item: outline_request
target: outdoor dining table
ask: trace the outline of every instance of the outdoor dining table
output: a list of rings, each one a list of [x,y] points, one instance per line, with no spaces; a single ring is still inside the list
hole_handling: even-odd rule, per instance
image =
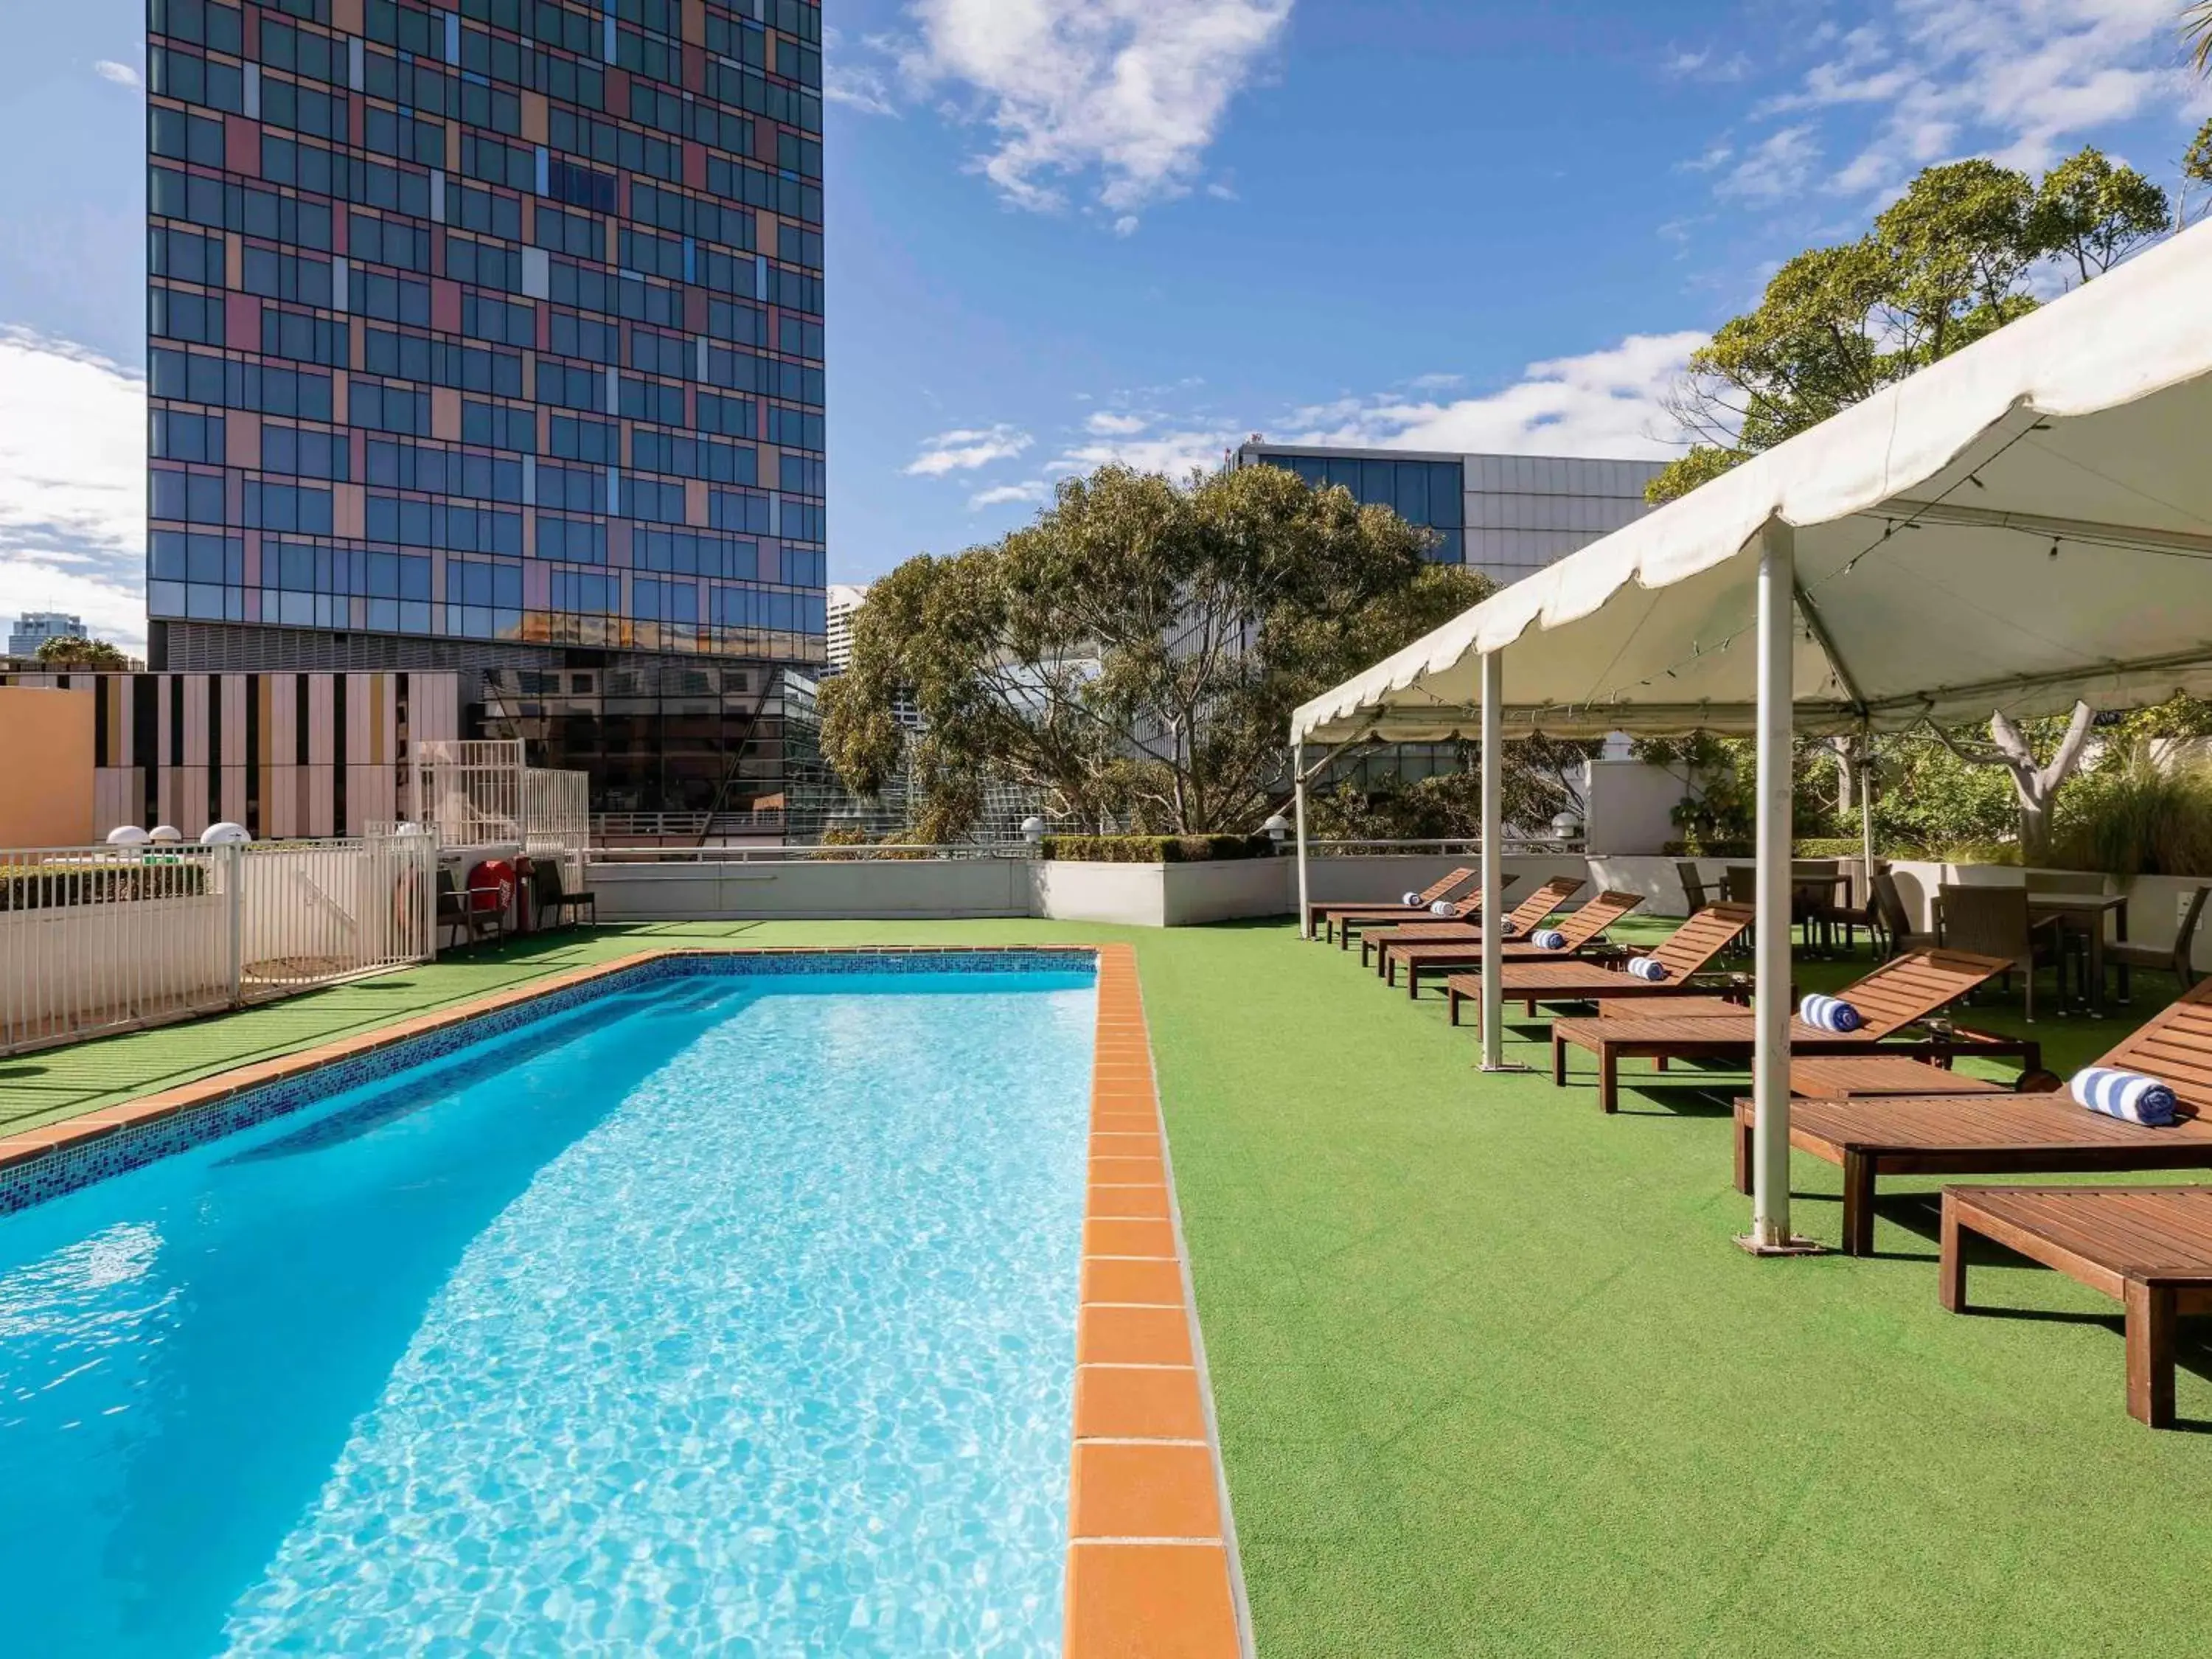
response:
[[[2124,944],[2128,939],[2129,899],[2125,894],[2031,890],[2027,900],[2030,912],[2059,916],[2079,928],[2087,938],[2090,986],[2089,1002],[2093,1017],[2104,1013],[2104,915],[2114,915],[2116,940]],[[2130,1000],[2130,965],[2124,960],[2118,964],[2120,1002]]]
[[[1814,870],[1793,869],[1790,877],[1793,918],[1805,927],[1805,946],[1808,952],[1815,949],[1812,936],[1814,926],[1824,921],[1818,909],[1835,904],[1838,889],[1847,890],[1853,876],[1849,870],[1839,868],[1832,870]],[[1733,878],[1740,872],[1755,879],[1755,866],[1730,866],[1728,870]],[[1730,892],[1733,897],[1737,887],[1731,883]],[[1828,948],[1824,938],[1820,950]]]

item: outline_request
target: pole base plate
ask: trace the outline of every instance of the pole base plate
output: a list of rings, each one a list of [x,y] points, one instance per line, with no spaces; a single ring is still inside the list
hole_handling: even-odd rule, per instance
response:
[[[1827,1247],[1815,1240],[1793,1235],[1785,1242],[1774,1243],[1762,1243],[1752,1234],[1735,1236],[1732,1241],[1739,1249],[1753,1256],[1805,1256],[1827,1253]]]
[[[1479,1064],[1478,1069],[1486,1073],[1515,1073],[1526,1074],[1531,1073],[1533,1068],[1527,1065],[1516,1062],[1502,1061],[1495,1065],[1486,1063]]]

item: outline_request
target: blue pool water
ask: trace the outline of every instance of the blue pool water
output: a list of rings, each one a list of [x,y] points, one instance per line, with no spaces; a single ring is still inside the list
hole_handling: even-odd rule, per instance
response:
[[[0,1650],[28,1655],[390,1654],[1036,1654],[1059,1651],[1087,1094],[1096,998],[1088,971],[690,977],[649,981],[0,1221]]]

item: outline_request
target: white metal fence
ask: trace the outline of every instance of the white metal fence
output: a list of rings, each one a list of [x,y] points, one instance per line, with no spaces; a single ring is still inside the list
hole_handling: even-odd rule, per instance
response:
[[[580,886],[590,838],[588,777],[585,772],[531,769],[524,763],[525,747],[520,740],[431,740],[416,745],[415,758],[418,814],[447,847],[519,845],[534,860],[558,859],[568,886]]]
[[[286,995],[379,968],[428,960],[433,953],[436,837],[410,832],[343,840],[226,845],[0,850],[0,1053],[18,1051]]]

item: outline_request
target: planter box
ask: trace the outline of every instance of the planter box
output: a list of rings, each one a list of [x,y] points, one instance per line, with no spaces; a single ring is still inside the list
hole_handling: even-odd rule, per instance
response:
[[[1030,866],[1033,915],[1052,919],[1155,927],[1185,926],[1231,920],[1289,915],[1295,885],[1295,861],[1279,858],[1179,865],[1096,863],[1043,860]]]

